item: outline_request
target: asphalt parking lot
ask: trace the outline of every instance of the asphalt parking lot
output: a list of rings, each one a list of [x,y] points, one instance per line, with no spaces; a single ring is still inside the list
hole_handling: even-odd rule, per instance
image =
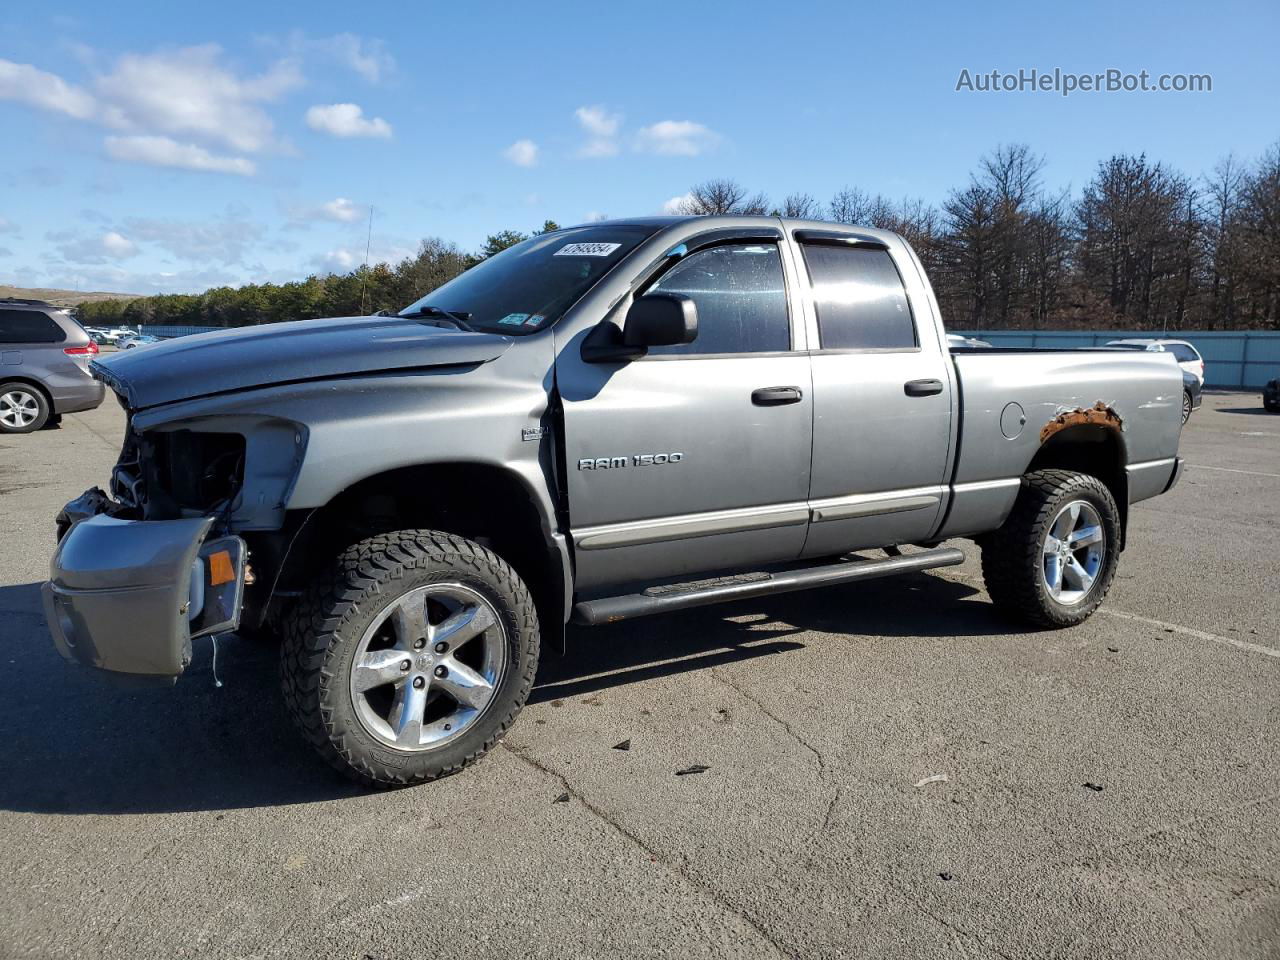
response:
[[[0,956],[7,957],[853,957],[1280,957],[1280,416],[1265,416],[1256,394],[1211,393],[1184,433],[1185,479],[1170,495],[1136,506],[1118,579],[1102,612],[1074,631],[1029,633],[1010,628],[989,609],[975,560],[944,571],[737,604],[569,634],[568,655],[547,657],[531,702],[507,740],[477,766],[433,785],[390,793],[366,793],[338,779],[293,735],[276,693],[274,650],[229,637],[219,645],[217,689],[205,640],[190,671],[172,691],[122,692],[62,663],[48,641],[37,592],[52,549],[52,517],[62,503],[105,478],[119,448],[124,416],[113,402],[36,435],[0,438],[0,729],[6,737],[0,781]]]

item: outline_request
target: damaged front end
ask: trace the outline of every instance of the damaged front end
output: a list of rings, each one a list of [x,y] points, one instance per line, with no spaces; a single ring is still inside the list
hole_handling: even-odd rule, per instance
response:
[[[298,457],[294,426],[260,417],[213,418],[149,424],[141,430],[131,414],[122,451],[111,477],[109,493],[95,487],[67,504],[56,517],[58,544],[42,594],[55,647],[67,660],[113,673],[173,682],[192,661],[192,639],[236,630],[240,625],[246,582],[251,582],[246,543],[238,533],[245,527],[269,526],[282,505],[278,494]],[[255,447],[273,451],[259,458],[268,468],[256,471],[246,485],[246,457]]]
[[[69,524],[52,560],[50,579],[42,588],[45,611],[56,648],[69,661],[119,673],[174,679],[192,662],[192,639],[236,629],[242,602],[247,553],[244,541],[235,535],[209,537],[214,517],[151,521],[120,519],[118,507],[96,488],[67,505],[58,521]]]

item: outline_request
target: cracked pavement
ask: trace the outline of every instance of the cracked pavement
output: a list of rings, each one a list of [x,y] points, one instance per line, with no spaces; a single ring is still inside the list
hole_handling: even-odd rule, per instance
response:
[[[567,656],[548,652],[531,702],[503,745],[470,770],[428,787],[369,794],[338,779],[295,737],[277,697],[274,650],[231,637],[219,645],[220,690],[213,687],[208,643],[198,644],[195,665],[173,690],[136,692],[106,686],[59,661],[46,636],[37,590],[52,548],[52,516],[63,502],[107,478],[124,420],[114,404],[66,418],[62,429],[0,440],[0,722],[10,739],[0,785],[0,957],[548,957],[1275,957],[1280,955],[1280,568],[1273,545],[1280,528],[1280,418],[1263,415],[1256,395],[1210,393],[1184,433],[1182,454],[1191,464],[1174,493],[1134,507],[1129,545],[1104,610],[1074,631],[1023,633],[989,609],[972,545],[965,565],[931,573],[746,602],[570,633]]]

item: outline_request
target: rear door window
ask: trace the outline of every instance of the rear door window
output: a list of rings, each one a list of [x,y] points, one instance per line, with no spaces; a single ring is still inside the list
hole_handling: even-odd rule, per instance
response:
[[[907,350],[916,348],[918,343],[910,306],[902,280],[887,250],[854,246],[805,243],[802,248],[812,287],[818,322],[821,347],[826,349],[879,350]]]
[[[1166,349],[1173,354],[1179,362],[1191,362],[1198,361],[1200,358],[1196,353],[1189,345],[1181,344],[1167,344]]]
[[[11,344],[26,344],[59,343],[65,341],[66,335],[60,326],[47,314],[37,310],[20,310],[0,308],[0,343]]]

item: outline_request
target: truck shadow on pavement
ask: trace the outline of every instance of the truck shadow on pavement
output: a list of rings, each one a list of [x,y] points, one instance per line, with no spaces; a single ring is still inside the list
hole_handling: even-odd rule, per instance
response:
[[[115,687],[93,671],[63,663],[48,638],[37,583],[0,587],[0,722],[10,740],[0,791],[0,809],[38,813],[107,814],[217,810],[338,800],[367,793],[331,772],[296,735],[278,694],[276,647],[231,636],[218,641],[218,675],[224,686],[215,687],[209,640],[196,641],[195,661],[176,686],[137,690]],[[888,580],[739,602],[598,628],[569,630],[566,657],[549,643],[530,702],[534,704],[757,657],[781,655],[804,648],[798,637],[815,630],[838,643],[846,636],[941,638],[978,637],[1012,632],[985,603],[958,602],[976,592],[971,586],[919,574]]]

